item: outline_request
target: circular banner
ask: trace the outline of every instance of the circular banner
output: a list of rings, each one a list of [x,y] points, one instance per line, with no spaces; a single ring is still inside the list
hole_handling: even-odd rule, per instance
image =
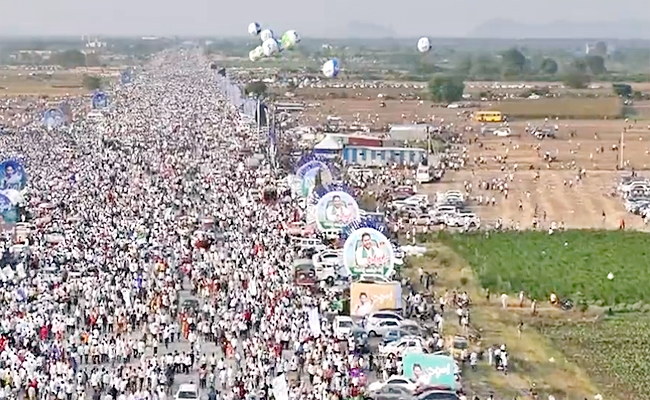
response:
[[[303,197],[307,197],[311,194],[315,187],[318,174],[320,173],[321,179],[321,185],[326,186],[334,181],[331,173],[328,167],[324,163],[322,166],[318,166],[307,171],[304,175],[302,181],[301,190],[301,194]]]
[[[21,163],[15,160],[4,160],[0,165],[0,190],[15,190],[19,191],[25,188],[27,181],[27,175]]]
[[[346,268],[352,276],[358,276],[362,274],[381,275],[388,277],[392,275],[394,267],[394,251],[392,246],[388,239],[380,232],[371,228],[361,228],[352,232],[345,242],[343,250],[344,256],[344,264]]]
[[[316,224],[321,231],[332,230],[340,230],[345,226],[360,219],[360,214],[359,208],[353,197],[348,193],[340,191],[327,192],[318,202],[315,209],[316,217]]]

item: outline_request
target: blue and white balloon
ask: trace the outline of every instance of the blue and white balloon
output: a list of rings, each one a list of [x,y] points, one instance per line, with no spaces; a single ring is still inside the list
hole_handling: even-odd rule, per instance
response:
[[[338,60],[339,59],[331,59],[329,60],[323,64],[322,69],[322,73],[328,78],[334,78],[339,74],[340,70],[340,64]]]
[[[264,29],[266,30],[262,30],[260,34],[260,38],[262,42],[263,43],[269,40],[269,39],[273,39],[274,37],[273,31],[269,29]]]
[[[248,29],[248,33],[253,36],[256,36],[260,34],[261,29],[260,25],[256,22],[253,22],[249,24]]]
[[[263,52],[265,57],[269,57],[273,56],[278,53],[279,49],[279,46],[277,40],[273,38],[270,38],[263,42],[262,46]]]
[[[430,41],[428,37],[423,37],[419,39],[417,44],[417,48],[419,52],[424,53],[428,52],[431,48],[431,46]]]

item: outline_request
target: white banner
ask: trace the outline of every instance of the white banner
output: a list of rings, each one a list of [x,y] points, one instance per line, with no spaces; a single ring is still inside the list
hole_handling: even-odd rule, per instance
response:
[[[289,400],[288,391],[288,385],[285,374],[282,374],[273,379],[272,384],[272,390],[275,400]]]
[[[320,320],[319,313],[317,308],[311,308],[309,311],[309,326],[312,333],[314,337],[319,337],[321,333]]]

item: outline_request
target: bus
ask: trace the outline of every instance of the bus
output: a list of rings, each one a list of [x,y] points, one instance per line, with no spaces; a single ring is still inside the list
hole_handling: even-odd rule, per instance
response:
[[[474,120],[478,122],[503,122],[504,118],[501,112],[497,111],[479,111],[474,113]]]

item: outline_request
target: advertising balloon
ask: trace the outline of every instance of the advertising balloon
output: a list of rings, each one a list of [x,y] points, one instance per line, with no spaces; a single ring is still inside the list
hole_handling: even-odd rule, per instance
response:
[[[322,73],[328,78],[334,78],[339,74],[340,70],[340,65],[338,60],[336,59],[331,59],[324,63],[322,67]]]
[[[393,273],[395,257],[393,247],[386,237],[380,232],[371,228],[361,228],[352,232],[345,242],[343,249],[344,265],[351,275],[356,277],[362,274],[377,275],[382,275],[389,278]]]
[[[269,40],[270,39],[274,38],[274,35],[271,29],[266,29],[260,32],[260,38],[263,43]]]
[[[420,38],[417,44],[418,51],[422,53],[428,52],[431,48],[430,40],[426,37],[421,37],[423,38]]]
[[[270,57],[276,54],[279,50],[278,41],[273,38],[271,38],[263,42],[262,46],[263,52],[265,57]]]
[[[248,33],[253,36],[256,36],[260,34],[261,27],[260,26],[257,22],[253,22],[249,24],[248,29]]]
[[[293,48],[296,44],[300,42],[300,38],[298,34],[295,30],[290,30],[286,32],[282,35],[281,42],[281,48],[284,50]]]
[[[316,206],[316,224],[321,231],[336,230],[340,230],[345,226],[360,219],[360,212],[357,203],[351,195],[345,192],[337,191],[326,193],[318,202]]]
[[[249,52],[249,59],[253,62],[258,61],[258,60],[263,58],[265,54],[262,46],[259,46]]]

